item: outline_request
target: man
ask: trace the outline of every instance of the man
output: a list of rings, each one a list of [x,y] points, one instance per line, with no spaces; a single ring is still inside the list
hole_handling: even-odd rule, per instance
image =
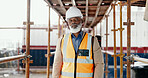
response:
[[[68,23],[70,31],[70,34],[67,34],[60,38],[57,45],[54,61],[53,67],[52,78],[103,78],[104,72],[104,65],[103,56],[101,52],[101,49],[98,42],[97,38],[92,38],[92,36],[87,33],[84,32],[80,29],[82,29],[82,25],[83,21],[82,22],[83,16],[81,12],[78,8],[74,7],[71,7],[67,10],[66,15],[66,19]]]

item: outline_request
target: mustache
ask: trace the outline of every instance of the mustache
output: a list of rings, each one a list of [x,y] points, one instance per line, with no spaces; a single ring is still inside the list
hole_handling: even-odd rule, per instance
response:
[[[72,26],[76,26],[80,24],[73,23],[73,24],[70,25]]]

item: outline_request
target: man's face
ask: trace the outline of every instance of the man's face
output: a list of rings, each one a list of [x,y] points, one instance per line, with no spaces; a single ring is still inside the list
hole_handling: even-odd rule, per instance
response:
[[[80,17],[75,17],[68,19],[68,21],[69,27],[70,25],[72,29],[73,27],[75,30],[76,26],[77,28],[79,24],[83,22],[82,21]]]

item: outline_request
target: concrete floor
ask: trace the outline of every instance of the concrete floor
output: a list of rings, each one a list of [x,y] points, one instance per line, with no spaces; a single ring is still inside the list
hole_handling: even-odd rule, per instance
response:
[[[0,77],[1,78],[25,78],[25,74],[15,74],[11,75],[8,75],[10,76],[6,75],[4,77],[4,75]],[[46,78],[47,77],[46,74],[30,74],[30,78]],[[51,78],[51,74],[50,77]]]
[[[0,78],[25,78],[25,73],[22,71],[21,71],[18,73],[15,68],[0,68]],[[38,73],[30,72],[30,78],[46,78],[47,76],[45,72],[41,73]],[[50,77],[51,78],[51,74]],[[46,71],[46,70],[45,69],[45,71]]]
[[[5,75],[0,75],[0,78],[25,78],[25,74],[3,74]],[[30,78],[46,78],[47,77],[46,74],[30,74]],[[51,78],[51,74],[50,77]]]

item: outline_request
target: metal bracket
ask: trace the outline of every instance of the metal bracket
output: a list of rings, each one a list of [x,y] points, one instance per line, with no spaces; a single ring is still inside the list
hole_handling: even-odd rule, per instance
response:
[[[124,57],[125,59],[130,60],[131,63],[134,63],[134,59],[133,56],[135,55],[129,55],[131,56],[126,56]]]
[[[117,57],[117,54],[113,54],[115,55],[110,55],[113,57]]]
[[[117,54],[117,56],[122,57],[126,56],[124,55],[126,54]]]
[[[27,59],[27,58],[31,58],[33,56],[29,55],[27,56],[25,51],[24,55],[25,53],[25,56],[22,61],[22,63],[26,63]],[[29,63],[33,63],[33,60],[29,60],[28,64]]]
[[[118,31],[118,29],[111,29],[111,31]]]
[[[110,73],[110,71],[104,71],[104,73]]]
[[[33,56],[29,55],[27,56],[25,51],[24,55],[25,53],[25,56],[23,60],[27,60],[25,59],[30,58]]]
[[[34,25],[34,22],[29,22],[28,24],[33,25]],[[23,25],[27,25],[27,23],[28,22],[23,22]]]
[[[125,29],[123,28],[118,28],[119,31],[123,31]]]
[[[103,34],[106,35],[110,35],[108,34]]]

